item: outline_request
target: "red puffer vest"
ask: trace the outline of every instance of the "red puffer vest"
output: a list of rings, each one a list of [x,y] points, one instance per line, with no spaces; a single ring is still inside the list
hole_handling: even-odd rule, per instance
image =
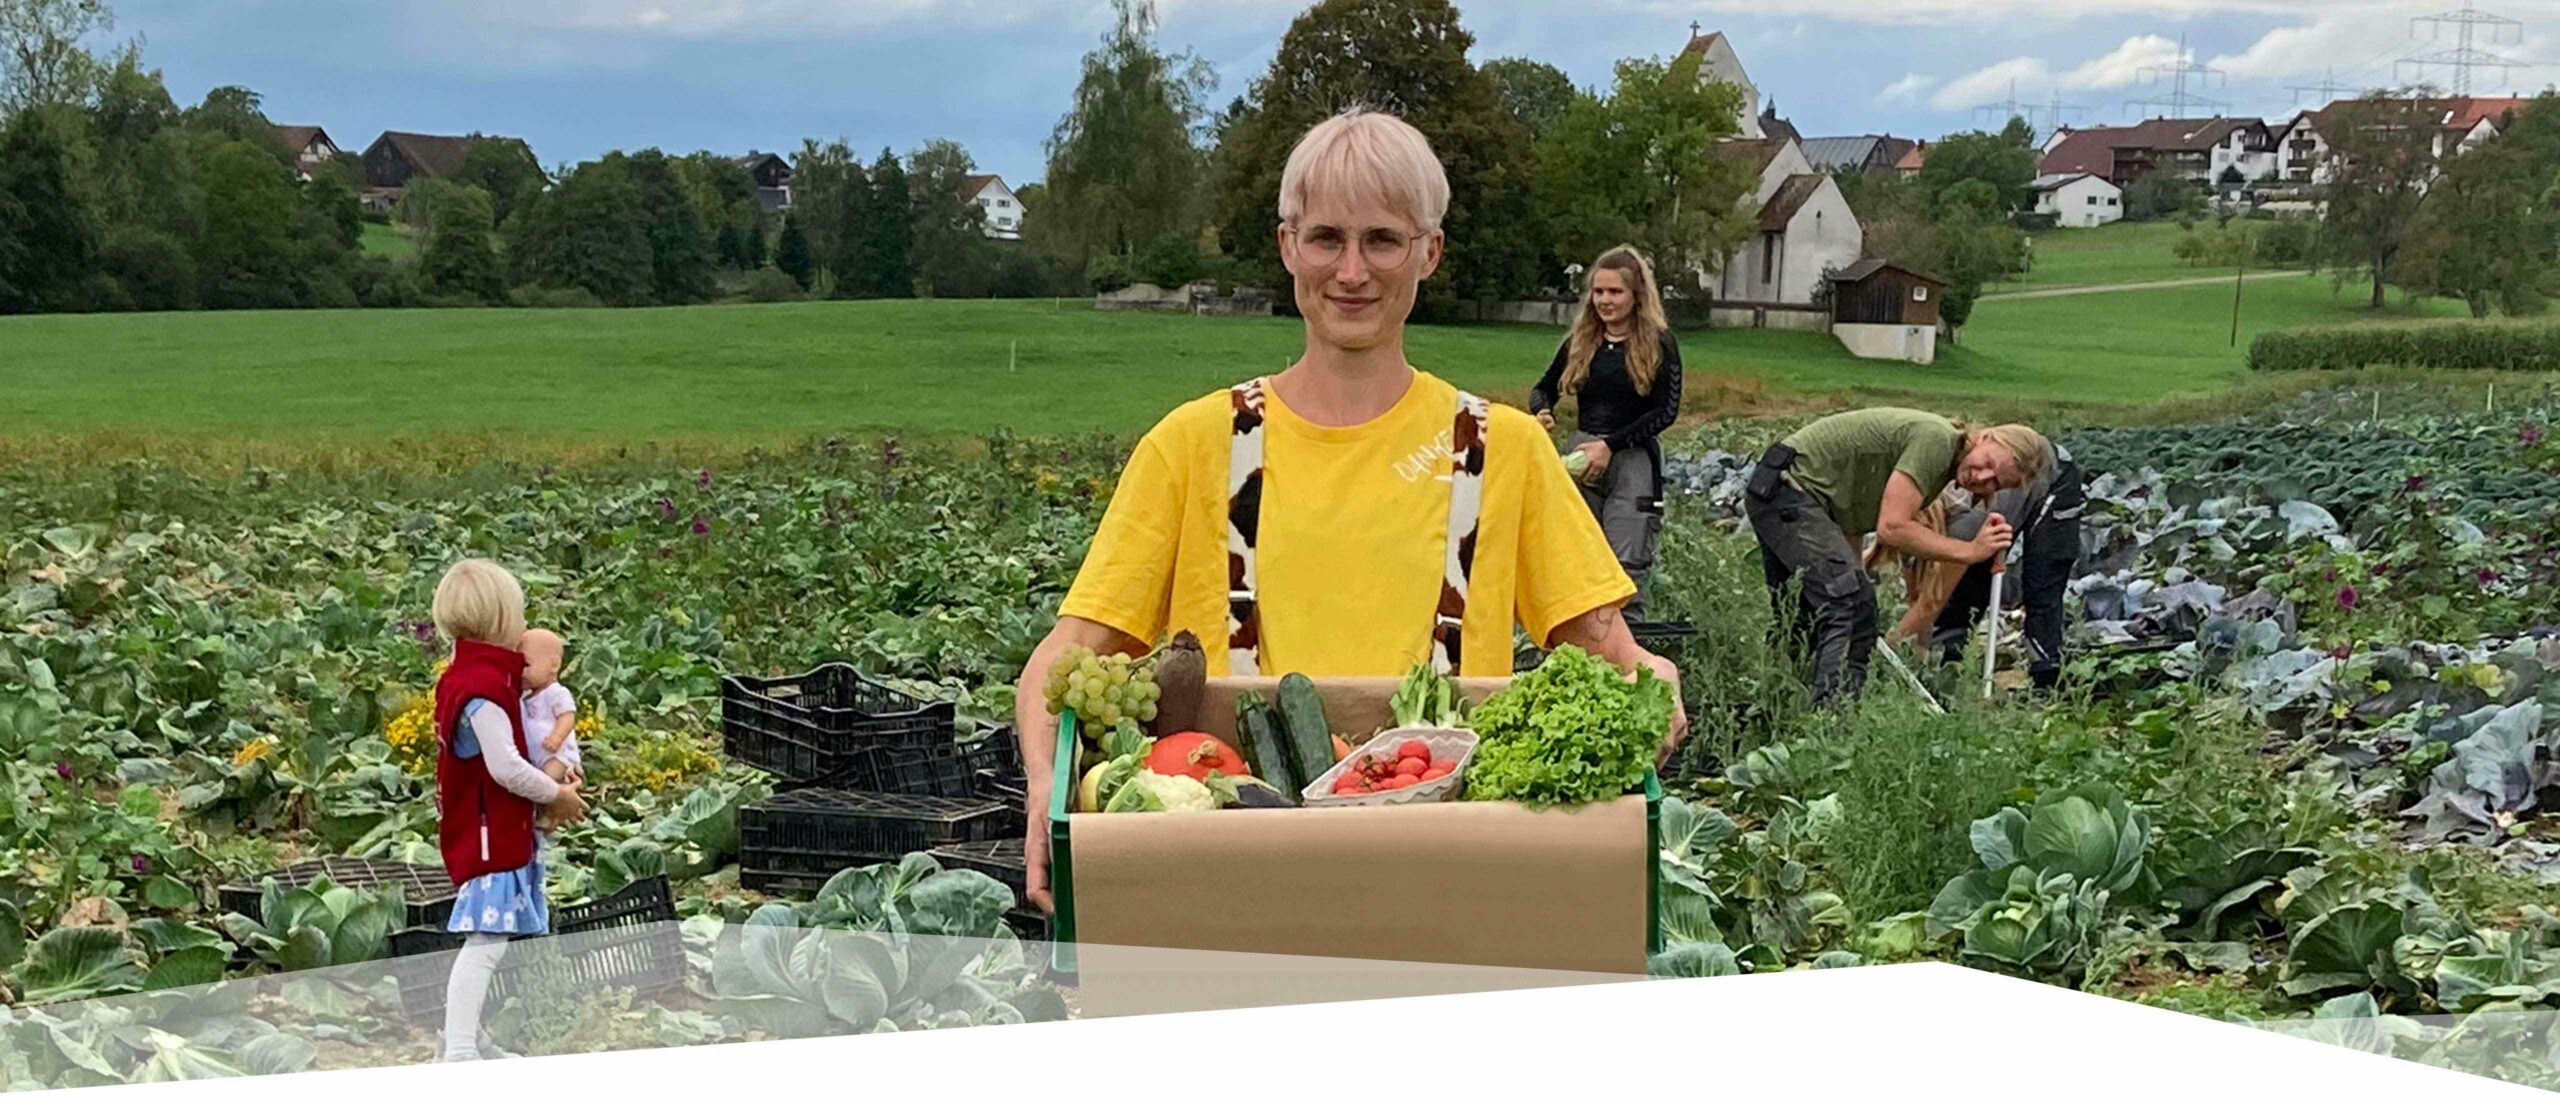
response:
[[[438,738],[437,776],[440,847],[449,877],[457,886],[486,873],[524,868],[534,858],[536,804],[501,787],[489,774],[484,753],[465,758],[455,754],[455,737],[466,703],[475,698],[500,707],[513,728],[517,752],[526,753],[519,702],[524,658],[518,651],[464,639],[457,642],[452,661],[435,688],[435,719]]]

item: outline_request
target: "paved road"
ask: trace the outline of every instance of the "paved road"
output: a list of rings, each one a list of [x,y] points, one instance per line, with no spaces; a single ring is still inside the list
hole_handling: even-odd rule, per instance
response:
[[[2232,282],[2231,276],[2206,276],[2193,278],[2138,283],[2077,286],[1984,295],[1977,302],[2028,300],[2090,294],[2165,289],[2225,284]],[[2250,273],[2240,277],[2245,281],[2255,281],[2292,276],[2301,276],[2304,272],[2293,270],[2275,270]]]

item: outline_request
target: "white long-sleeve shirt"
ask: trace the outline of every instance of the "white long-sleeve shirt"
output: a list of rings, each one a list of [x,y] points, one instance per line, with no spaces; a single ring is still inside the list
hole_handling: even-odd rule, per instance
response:
[[[501,707],[475,700],[467,709],[466,716],[491,778],[510,792],[539,804],[548,804],[559,796],[561,786],[528,761],[516,748],[514,727]]]

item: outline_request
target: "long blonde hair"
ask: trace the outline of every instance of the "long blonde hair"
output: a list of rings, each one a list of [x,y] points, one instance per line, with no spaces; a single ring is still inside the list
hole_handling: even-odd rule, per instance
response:
[[[1605,324],[1591,305],[1593,281],[1601,270],[1617,270],[1627,281],[1635,302],[1631,315],[1632,330],[1627,340],[1626,365],[1631,382],[1638,394],[1649,394],[1661,361],[1662,335],[1669,327],[1653,271],[1648,261],[1632,245],[1619,245],[1601,254],[1586,274],[1581,303],[1571,330],[1566,368],[1561,380],[1561,395],[1574,395],[1587,378],[1592,359],[1605,334]]]
[[[2024,483],[2032,484],[2055,464],[2055,451],[2050,441],[2034,428],[2023,424],[2011,423],[1985,427],[1958,420],[1957,425],[1964,435],[1959,452],[1959,461],[1980,439],[1989,439],[2000,444],[2015,460]]]

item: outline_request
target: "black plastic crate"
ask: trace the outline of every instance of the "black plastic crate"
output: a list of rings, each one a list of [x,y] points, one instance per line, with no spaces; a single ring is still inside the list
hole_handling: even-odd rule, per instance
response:
[[[1630,631],[1636,641],[1649,649],[1658,644],[1683,642],[1696,638],[1698,631],[1694,623],[1687,621],[1673,621],[1649,622],[1628,620]]]
[[[869,679],[849,664],[829,663],[799,676],[764,678],[731,675],[722,678],[723,747],[731,758],[789,780],[832,783],[865,781],[855,774],[858,765],[876,769],[886,764],[867,755],[874,749],[940,750],[952,756],[956,707],[951,702],[930,702]]]
[[[249,879],[220,886],[217,894],[223,910],[261,921],[264,883],[270,879],[288,891],[325,877],[335,884],[361,890],[395,890],[405,898],[405,926],[442,928],[449,919],[458,890],[442,866],[344,857],[331,857],[299,863]]]
[[[1020,777],[1024,770],[1017,738],[1011,727],[998,727],[974,740],[959,742],[957,747],[961,759],[971,773],[992,772]]]
[[[1024,839],[1017,835],[1009,839],[962,843],[933,849],[929,854],[946,868],[975,870],[986,874],[1004,884],[1012,891],[1018,904],[1024,901],[1026,880]]]
[[[1686,621],[1662,622],[1645,622],[1628,620],[1630,633],[1639,646],[1658,653],[1663,647],[1683,643],[1696,638],[1698,631],[1694,624]],[[1516,646],[1513,668],[1515,674],[1531,671],[1539,666],[1548,653],[1525,641]]]
[[[551,936],[519,938],[510,944],[492,981],[486,1011],[496,1011],[534,966],[563,966],[578,987],[616,986],[644,995],[681,986],[688,964],[668,878],[658,876],[634,882],[613,896],[554,910]],[[450,968],[465,935],[447,931],[440,925],[395,932],[390,943],[404,1010],[414,1018],[442,1011]]]
[[[1052,923],[1050,916],[1034,908],[1028,907],[1007,912],[1005,922],[1012,927],[1019,940],[1045,942],[1050,940]]]
[[[972,795],[979,798],[1015,804],[1027,804],[1029,788],[1027,777],[1018,772],[1009,773],[997,770],[981,770],[972,774]]]
[[[817,889],[843,869],[902,858],[905,854],[957,844],[997,840],[1021,829],[1020,809],[985,800],[812,788],[789,791],[741,810],[739,819],[741,884],[765,892]]]
[[[853,753],[844,771],[820,785],[877,793],[963,798],[975,795],[976,787],[970,768],[953,745],[945,744],[925,747],[874,747]]]

